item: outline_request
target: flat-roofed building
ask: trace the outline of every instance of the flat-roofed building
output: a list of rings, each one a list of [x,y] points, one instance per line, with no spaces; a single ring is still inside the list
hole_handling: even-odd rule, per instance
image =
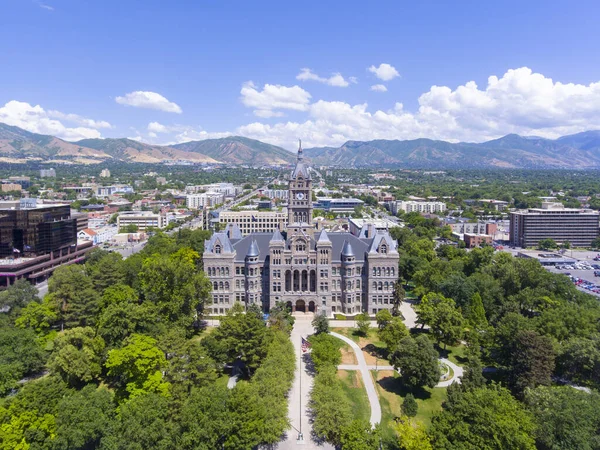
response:
[[[139,231],[144,231],[150,228],[155,228],[160,229],[165,228],[167,224],[167,220],[166,216],[158,213],[154,213],[150,211],[128,211],[119,213],[117,220],[117,226],[119,233],[125,227],[129,225],[133,225],[137,226]]]
[[[364,203],[362,200],[354,198],[337,198],[317,197],[317,201],[313,204],[315,209],[321,209],[325,211],[340,213],[344,213],[345,212],[349,213],[354,212],[355,208],[363,205]]]
[[[542,208],[531,208],[527,210],[510,212],[510,244],[519,247],[535,247],[543,239],[552,239],[558,243],[568,242],[575,247],[589,247],[592,241],[599,237],[599,212],[588,209],[566,208],[560,203],[548,202],[542,202]]]
[[[464,233],[464,241],[467,248],[473,248],[481,246],[483,244],[492,245],[492,236],[485,234],[476,234]]]
[[[439,202],[417,201],[411,200],[409,201],[395,201],[389,202],[390,211],[394,214],[398,214],[399,211],[402,211],[406,213],[414,212],[425,213],[442,213],[446,211],[446,204],[443,202]]]
[[[23,189],[22,188],[21,184],[15,183],[2,183],[1,188],[2,192],[20,191]]]
[[[206,207],[212,207],[216,205],[224,203],[224,194],[219,192],[204,192],[206,193],[194,194],[190,194],[186,196],[186,206],[190,209],[202,209]]]
[[[377,219],[360,219],[350,218],[348,220],[349,228],[349,232],[353,235],[359,237],[372,237],[368,236],[369,232],[369,228],[375,231],[389,231],[389,229],[400,226],[404,226],[385,218]]]
[[[288,223],[288,215],[287,210],[283,209],[282,211],[224,211],[219,214],[219,223],[226,225],[229,224],[236,224],[244,236],[253,233],[266,232],[271,233],[277,230],[283,231]]]

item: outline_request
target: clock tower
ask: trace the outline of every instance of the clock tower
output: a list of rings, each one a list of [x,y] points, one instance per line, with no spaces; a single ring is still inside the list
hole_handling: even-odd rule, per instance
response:
[[[290,177],[289,183],[288,204],[288,230],[293,231],[303,231],[312,235],[312,216],[313,212],[312,197],[312,181],[309,169],[303,162],[303,152],[300,140],[296,165]]]

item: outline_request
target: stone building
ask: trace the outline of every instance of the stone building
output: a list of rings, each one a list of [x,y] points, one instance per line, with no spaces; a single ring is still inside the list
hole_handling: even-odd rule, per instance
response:
[[[309,167],[304,163],[302,149],[300,145],[296,165],[289,179],[288,192],[288,224],[283,233],[278,229],[273,232],[253,233],[243,236],[237,224],[228,224],[223,232],[214,233],[210,240],[205,241],[204,268],[212,284],[212,314],[224,314],[237,301],[247,305],[256,304],[266,313],[279,302],[284,302],[295,311],[323,313],[328,316],[338,313],[353,315],[364,312],[375,315],[380,309],[392,309],[395,283],[398,277],[398,260],[397,242],[392,239],[387,230],[379,231],[372,225],[360,238],[348,233],[329,233],[315,230],[312,224],[312,179]]]

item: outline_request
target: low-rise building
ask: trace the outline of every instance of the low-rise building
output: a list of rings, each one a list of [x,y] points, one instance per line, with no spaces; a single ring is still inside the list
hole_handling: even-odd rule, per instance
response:
[[[154,213],[150,211],[126,211],[119,213],[117,220],[117,226],[119,233],[125,227],[129,225],[133,225],[137,226],[139,231],[144,231],[150,228],[154,228],[161,229],[166,227],[167,223],[166,216],[158,213]]]
[[[364,202],[362,200],[354,198],[337,198],[321,197],[317,197],[317,201],[313,203],[314,208],[336,213],[349,213],[354,212],[355,208],[363,206]]]
[[[55,169],[51,168],[49,169],[41,169],[40,172],[40,176],[41,178],[48,177],[56,177],[56,174]]]
[[[100,173],[100,177],[106,178],[110,178],[111,176],[111,174],[110,170],[105,168]]]
[[[464,241],[467,248],[473,248],[481,246],[483,244],[492,245],[492,236],[487,234],[478,234],[464,233]]]
[[[236,224],[244,236],[253,233],[271,233],[277,230],[283,231],[288,223],[288,214],[286,208],[281,211],[224,211],[219,214],[219,222],[224,227],[228,224]]]
[[[348,219],[349,231],[352,235],[359,237],[365,237],[368,228],[371,227],[375,230],[380,232],[387,231],[392,228],[400,226],[399,224],[388,219],[383,218],[379,219],[359,219],[351,218]]]
[[[409,201],[393,201],[388,203],[390,211],[395,215],[400,211],[407,213],[413,212],[426,213],[442,213],[446,211],[446,203],[442,202],[432,201],[419,201],[411,200]]]

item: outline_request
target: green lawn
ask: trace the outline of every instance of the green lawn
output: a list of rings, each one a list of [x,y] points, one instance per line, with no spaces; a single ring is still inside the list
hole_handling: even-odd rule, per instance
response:
[[[400,416],[401,412],[401,407],[404,397],[410,392],[401,383],[397,373],[387,372],[382,372],[376,373],[372,371],[373,376],[376,380],[376,388],[380,399],[380,403],[382,410],[382,423],[383,431],[386,436],[392,436],[394,432],[393,427],[394,418]],[[413,392],[418,405],[418,413],[415,419],[421,422],[427,427],[431,424],[431,420],[435,412],[441,411],[441,406],[447,395],[446,388],[425,388]]]
[[[436,344],[436,349],[439,351],[441,356],[446,358],[458,365],[462,366],[467,363],[466,349],[467,350],[466,346],[462,344],[452,346],[448,346],[445,350],[443,346],[439,347]]]
[[[370,407],[364,384],[359,371],[351,371],[339,370],[338,374],[343,390],[351,405],[352,414],[355,419],[361,419],[369,422],[371,412]]]
[[[375,358],[379,358],[380,363],[387,363],[387,349],[385,344],[379,340],[377,329],[376,327],[370,327],[367,337],[360,334],[357,329],[351,328],[333,328],[332,331],[347,337],[351,339],[360,346],[364,353],[367,364],[376,364]]]

